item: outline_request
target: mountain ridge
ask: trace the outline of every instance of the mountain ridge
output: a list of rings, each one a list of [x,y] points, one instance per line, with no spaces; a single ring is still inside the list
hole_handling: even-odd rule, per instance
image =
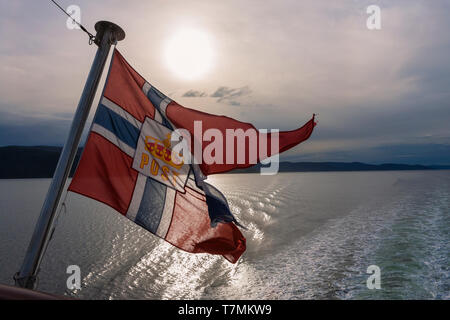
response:
[[[62,148],[53,146],[6,146],[0,148],[0,179],[15,179],[38,178],[51,178],[56,167]],[[378,165],[359,162],[300,162],[284,161],[280,163],[279,172],[321,172],[344,171],[378,171],[401,170],[429,170],[450,169],[450,165],[444,165],[442,166],[434,165],[429,166],[388,163]],[[259,173],[261,165],[258,164],[252,167],[243,169],[237,169],[230,173]],[[81,156],[82,148],[79,148],[70,174],[71,177]]]

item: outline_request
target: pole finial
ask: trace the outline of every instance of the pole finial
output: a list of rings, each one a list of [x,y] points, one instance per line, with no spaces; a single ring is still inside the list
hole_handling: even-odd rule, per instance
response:
[[[111,22],[107,21],[100,21],[95,24],[95,29],[97,33],[95,37],[95,43],[99,46],[101,42],[104,34],[107,29],[109,29],[111,34],[111,44],[113,44],[124,39],[125,37],[125,33],[123,29],[119,26]]]

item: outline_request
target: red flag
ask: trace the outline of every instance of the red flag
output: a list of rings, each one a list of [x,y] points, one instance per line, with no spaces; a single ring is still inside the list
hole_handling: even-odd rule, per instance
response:
[[[217,189],[202,181],[197,181],[188,163],[180,168],[163,158],[154,157],[144,149],[143,153],[153,160],[148,162],[142,170],[134,165],[135,160],[140,160],[139,144],[144,142],[141,137],[148,134],[159,140],[158,145],[164,151],[169,149],[162,143],[171,129],[164,126],[162,118],[144,92],[142,87],[147,83],[124,59],[116,49],[113,56],[106,84],[81,159],[68,190],[91,198],[106,204],[147,230],[177,247],[190,253],[207,253],[221,255],[234,264],[246,249],[246,240],[235,224],[225,198]],[[173,171],[179,175],[174,177]]]
[[[203,163],[199,165],[174,161],[178,154],[172,152],[171,135],[178,129],[185,129],[195,136],[195,121],[200,121],[202,125],[200,132],[202,137],[211,129],[225,136],[230,130],[257,131],[252,125],[223,116],[217,116],[182,107],[155,88],[134,70],[117,50],[115,50],[102,97],[98,106],[87,142],[69,190],[105,203],[142,227],[186,252],[219,254],[235,264],[246,248],[246,240],[236,225],[236,221],[231,212],[226,199],[221,192],[204,181],[201,172],[206,175],[249,166],[264,158],[286,150],[309,138],[315,125],[314,118],[297,130],[279,133],[279,146],[273,151],[272,133],[256,133],[256,141],[244,141],[243,158],[239,159],[237,143],[231,150],[223,141],[223,159],[234,160],[229,163]],[[200,148],[202,152],[209,149],[213,142],[202,138]],[[256,161],[250,152],[255,142],[257,152]],[[260,156],[260,149],[267,149],[267,155]]]
[[[251,124],[238,121],[229,117],[210,114],[184,107],[173,101],[166,107],[166,114],[175,127],[186,129],[194,136],[194,121],[201,121],[202,125],[201,136],[207,131],[211,129],[219,129],[223,137],[227,137],[227,130],[235,131],[240,128],[244,131],[253,130],[256,138],[254,142],[256,146],[254,150],[256,157],[254,161],[251,161],[250,148],[251,143],[250,139],[246,139],[244,148],[239,150],[237,142],[233,143],[234,149],[227,148],[227,140],[223,138],[222,148],[223,152],[222,163],[207,164],[204,160],[199,166],[205,175],[227,172],[237,168],[247,168],[266,158],[285,151],[308,139],[311,135],[316,124],[314,116],[302,127],[292,131],[279,132],[279,147],[274,151],[271,145],[271,133],[259,133],[257,129]],[[267,142],[265,149],[264,157],[260,157],[260,144],[262,140]],[[238,162],[238,152],[245,152],[243,164]],[[203,152],[211,142],[203,140],[201,148]],[[228,152],[232,151],[233,154],[231,163],[227,163]],[[194,150],[194,139],[192,139],[191,150]]]

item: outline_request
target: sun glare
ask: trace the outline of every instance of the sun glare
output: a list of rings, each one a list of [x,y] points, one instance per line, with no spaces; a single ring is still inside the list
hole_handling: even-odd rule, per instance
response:
[[[213,55],[210,38],[207,33],[196,29],[182,29],[175,33],[168,41],[165,54],[167,64],[171,71],[178,76],[185,79],[195,79],[201,77],[211,68]]]

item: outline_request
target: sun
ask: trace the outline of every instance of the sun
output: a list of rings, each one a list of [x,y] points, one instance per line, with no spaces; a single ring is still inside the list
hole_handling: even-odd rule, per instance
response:
[[[175,33],[167,42],[165,53],[166,62],[169,68],[175,75],[188,80],[197,79],[204,75],[211,69],[213,57],[213,52],[209,35],[204,31],[196,29],[181,29]]]

